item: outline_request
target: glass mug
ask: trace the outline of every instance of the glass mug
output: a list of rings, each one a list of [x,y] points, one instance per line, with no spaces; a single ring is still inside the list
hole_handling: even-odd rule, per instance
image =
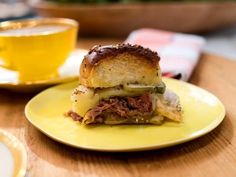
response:
[[[78,24],[76,21],[70,19],[58,18],[40,18],[36,19],[23,20],[9,21],[0,23],[0,66],[9,69],[17,71],[19,74],[19,81],[36,81],[49,79],[57,75],[58,69],[65,61],[74,48],[76,43],[77,36]]]

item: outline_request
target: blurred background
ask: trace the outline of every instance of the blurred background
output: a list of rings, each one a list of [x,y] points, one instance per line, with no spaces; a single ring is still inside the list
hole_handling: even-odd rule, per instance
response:
[[[125,40],[128,35],[134,30],[141,28],[152,28],[184,33],[197,34],[203,36],[208,40],[204,48],[205,52],[222,56],[231,59],[236,60],[236,0],[226,1],[228,0],[0,0],[0,21],[30,18],[35,17],[61,17],[72,18],[78,20],[80,24],[80,31],[79,36],[85,38],[97,37],[102,38],[108,37],[111,38],[122,38]]]

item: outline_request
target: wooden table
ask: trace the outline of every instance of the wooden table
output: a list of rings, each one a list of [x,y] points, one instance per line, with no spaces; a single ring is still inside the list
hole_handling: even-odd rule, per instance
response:
[[[227,111],[226,117],[222,124],[210,133],[196,140],[176,146],[168,148],[153,151],[129,153],[102,153],[76,149],[56,142],[41,133],[26,120],[24,114],[24,107],[27,102],[34,94],[27,94],[15,93],[0,89],[0,127],[12,133],[16,136],[25,144],[28,154],[28,176],[33,177],[102,177],[152,177],[156,176],[175,177],[221,177],[223,176],[232,177],[236,176],[236,97],[236,62],[231,61],[220,57],[204,54],[201,59],[190,81],[190,82],[210,91],[221,99],[225,106]],[[78,47],[87,48],[95,44],[99,43],[103,44],[116,43],[120,41],[116,39],[104,40],[88,40],[79,40]]]

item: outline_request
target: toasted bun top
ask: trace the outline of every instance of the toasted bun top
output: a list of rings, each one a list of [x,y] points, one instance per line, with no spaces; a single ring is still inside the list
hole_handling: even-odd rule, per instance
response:
[[[157,53],[148,49],[138,45],[122,44],[106,46],[96,46],[92,48],[89,52],[84,58],[82,63],[80,67],[80,83],[85,86],[94,88],[99,87],[112,87],[125,84],[134,83],[149,85],[155,85],[161,82],[161,76],[160,72],[159,63],[160,58]]]

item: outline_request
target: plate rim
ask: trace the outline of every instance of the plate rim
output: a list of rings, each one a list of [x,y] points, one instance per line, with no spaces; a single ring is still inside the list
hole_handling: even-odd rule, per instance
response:
[[[14,162],[14,168],[13,175],[15,175],[15,177],[24,177],[26,175],[27,169],[27,152],[24,145],[23,144],[17,137],[10,133],[2,129],[0,129],[0,136],[1,134],[3,138],[1,139],[0,137],[2,143],[9,149],[13,157],[13,159],[17,158],[14,155],[18,149],[19,153],[21,154],[17,153],[22,157],[20,165],[18,172],[15,167],[16,164],[15,159]],[[14,146],[13,144],[14,142]]]
[[[212,96],[217,99],[222,107],[222,112],[220,116],[205,127],[195,132],[188,137],[177,139],[178,140],[167,141],[163,143],[160,143],[156,145],[128,148],[94,148],[90,146],[79,145],[79,146],[67,141],[68,140],[62,140],[51,133],[48,132],[42,128],[41,128],[35,123],[31,120],[27,110],[28,110],[30,105],[34,100],[35,99],[42,94],[47,91],[55,88],[55,87],[59,87],[65,85],[74,83],[76,82],[71,82],[58,85],[48,88],[34,96],[26,105],[24,111],[26,119],[38,130],[52,139],[60,143],[68,145],[76,148],[95,151],[106,152],[129,152],[144,151],[158,149],[164,148],[184,143],[190,141],[191,141],[205,135],[215,129],[224,119],[226,114],[226,110],[225,107],[218,97],[217,97],[213,94],[207,90],[204,89],[193,84],[178,80],[177,80],[170,78],[165,78],[162,80],[171,80],[175,82],[181,82],[181,83],[189,85],[208,93]]]
[[[48,80],[32,82],[12,83],[8,82],[2,83],[0,81],[0,89],[4,89],[16,92],[28,93],[32,92],[36,92],[41,91],[46,88],[52,86],[60,84],[64,84],[70,82],[76,81],[78,78],[78,76],[69,76],[71,77],[63,78],[57,78],[53,80]]]
[[[78,76],[74,75],[75,76],[71,76],[65,77],[63,78],[59,76],[60,77],[55,77],[50,79],[44,80],[33,81],[19,82],[9,82],[11,81],[1,82],[0,80],[0,87],[7,86],[12,86],[16,87],[19,86],[24,86],[41,85],[48,85],[60,83],[64,84],[62,83],[67,82],[72,82],[74,80],[78,78]]]

